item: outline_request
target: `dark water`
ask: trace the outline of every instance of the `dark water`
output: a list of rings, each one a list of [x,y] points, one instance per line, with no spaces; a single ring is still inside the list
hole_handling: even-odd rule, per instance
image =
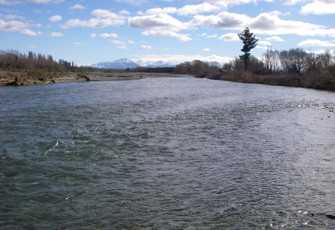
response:
[[[335,210],[335,112],[335,93],[303,89],[242,84],[187,78],[165,78],[133,81],[74,83],[0,89],[0,229],[325,229],[335,229],[335,220],[328,219],[323,213]]]

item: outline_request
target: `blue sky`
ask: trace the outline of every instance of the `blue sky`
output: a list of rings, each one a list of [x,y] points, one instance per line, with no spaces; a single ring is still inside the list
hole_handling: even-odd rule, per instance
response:
[[[279,50],[294,48],[302,48],[308,51],[318,52],[335,49],[335,0],[191,0],[61,0],[0,0],[0,34],[1,38],[0,49],[5,50],[14,49],[23,52],[33,51],[37,53],[50,54],[56,59],[61,58],[74,62],[79,65],[96,63],[100,61],[109,61],[121,58],[127,58],[137,61],[147,62],[161,60],[172,63],[195,60],[226,62],[230,59],[239,56],[242,44],[236,35],[248,26],[259,40],[258,46],[252,51],[253,55],[260,57],[268,47]]]

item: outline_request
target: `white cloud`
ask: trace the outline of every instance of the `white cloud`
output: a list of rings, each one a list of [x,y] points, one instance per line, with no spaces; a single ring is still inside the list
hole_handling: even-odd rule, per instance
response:
[[[318,15],[331,14],[335,14],[335,1],[333,0],[315,0],[312,2],[307,4],[301,8],[300,13],[305,14],[303,15],[313,14]]]
[[[225,34],[219,37],[220,40],[225,41],[238,41],[240,40],[237,34],[238,33],[228,33],[226,34]]]
[[[254,29],[256,33],[276,35],[291,34],[301,36],[335,36],[335,29],[329,29],[324,26],[320,25],[302,22],[301,21],[285,20],[280,19],[277,15],[270,13],[262,13],[254,18],[250,18],[251,23],[247,25]]]
[[[65,35],[59,32],[52,32],[51,34],[50,32],[50,37],[62,37]]]
[[[111,42],[116,45],[117,45],[116,47],[123,50],[127,50],[128,48],[128,44],[130,44],[126,41],[118,40],[112,40]]]
[[[216,34],[211,34],[203,33],[199,36],[207,38],[216,38],[219,36]]]
[[[83,10],[86,8],[82,5],[80,4],[76,4],[72,6],[68,9],[75,10]]]
[[[177,12],[177,8],[173,7],[167,7],[163,8],[152,8],[146,11],[145,14],[148,15],[166,14],[172,14]]]
[[[126,10],[123,10],[119,11],[119,14],[122,15],[129,15],[130,13],[130,12]]]
[[[99,35],[101,36],[99,37],[108,39],[112,38],[116,38],[119,36],[117,34],[113,33],[103,33]]]
[[[333,41],[326,41],[315,39],[308,39],[306,40],[305,40],[299,43],[298,46],[304,46],[315,47],[319,46],[324,47],[335,47],[335,42]]]
[[[29,29],[25,29],[21,31],[21,34],[28,36],[33,36],[34,37],[42,35],[42,32],[36,32]]]
[[[55,22],[63,20],[61,19],[63,18],[59,15],[55,15],[49,18],[50,23],[51,22]]]
[[[0,30],[8,32],[11,31],[20,31],[29,27],[30,26],[26,23],[25,23],[18,21],[14,21],[16,20],[10,21],[0,20]]]
[[[211,15],[207,16],[203,15],[198,15],[194,16],[192,20],[189,22],[190,26],[194,26],[192,27],[203,25],[214,26],[212,27],[223,29],[239,29],[243,28],[246,22],[251,19],[247,16],[242,14],[231,13],[227,12],[223,12],[217,15]]]
[[[210,52],[210,48],[203,48],[202,51],[206,52]]]
[[[43,4],[56,3],[60,3],[64,1],[65,0],[30,0],[30,2],[38,4]]]
[[[191,15],[195,15],[205,13],[213,12],[224,9],[231,5],[235,5],[253,3],[257,3],[257,0],[224,0],[226,1],[218,0],[206,0],[200,4],[186,5],[180,8],[172,7],[157,8],[153,8],[149,9],[144,13],[140,11],[139,14],[142,15],[163,14],[177,14],[185,16]],[[117,0],[120,1],[121,3],[121,0]]]
[[[22,16],[11,14],[0,14],[0,18],[4,19],[5,20],[10,20],[21,19],[22,21],[23,17]]]
[[[147,2],[146,0],[114,0],[115,2],[124,3],[132,5],[141,5]]]
[[[273,36],[271,37],[266,38],[267,41],[284,42],[284,41],[281,37],[277,36]]]
[[[147,45],[142,45],[141,44],[140,49],[145,50],[150,50],[153,48],[151,46]]]
[[[210,2],[210,3],[218,5],[223,7],[227,7],[231,5],[250,4],[248,3],[257,3],[257,0],[224,0],[226,1],[220,0],[206,0],[206,2]]]
[[[216,11],[220,9],[220,7],[213,5],[207,2],[204,2],[204,3],[196,5],[187,5],[183,7],[178,10],[178,13],[182,15],[193,15],[203,13]]]
[[[20,3],[20,1],[16,0],[0,0],[0,5],[14,5]]]
[[[174,37],[183,42],[190,41],[191,39],[189,35],[185,34],[177,33],[182,30],[188,29],[187,25],[181,22],[175,18],[167,14],[157,14],[155,15],[150,15],[138,16],[130,18],[128,22],[130,27],[138,28],[142,28],[146,30],[142,34],[147,36],[151,35],[169,37]]]
[[[96,38],[98,37],[106,39],[114,39],[118,37],[118,34],[114,33],[102,33],[98,35],[96,33],[92,33],[91,36],[92,38]]]
[[[246,15],[226,12],[223,12],[217,15],[208,15],[210,16],[198,15],[194,16],[192,20],[189,23],[191,27],[195,27],[203,25],[211,26],[215,28],[224,29],[232,29],[240,31],[245,27],[249,27],[253,33],[259,34],[278,35],[284,35],[288,34],[302,36],[330,36],[335,37],[335,29],[330,28],[326,28],[325,26],[298,21],[288,20],[284,20],[280,18],[277,12],[262,13],[255,17],[250,17]]]
[[[91,12],[91,14],[95,17],[88,20],[74,19],[68,20],[64,25],[63,23],[62,28],[66,29],[76,27],[80,27],[99,28],[104,28],[110,26],[117,26],[122,25],[125,23],[125,19],[122,15],[118,15],[108,10],[100,9],[96,9]]]
[[[36,32],[28,28],[31,26],[30,24],[15,20],[8,21],[2,20],[0,20],[0,31],[11,32],[18,32],[24,35],[31,36],[38,36],[42,34],[41,32]]]
[[[168,37],[172,37],[176,38],[180,41],[184,42],[188,42],[188,41],[192,40],[189,35],[185,34],[181,34],[173,31],[165,30],[148,30],[144,32],[143,31],[143,35],[150,36],[150,35],[157,36]]]
[[[128,20],[130,26],[136,28],[156,29],[158,30],[165,29],[177,31],[188,28],[187,27],[187,26],[175,18],[167,14],[156,14],[154,15],[136,16],[129,19],[129,22]]]
[[[290,6],[294,5],[299,4],[307,1],[305,0],[287,0],[283,3],[285,4],[283,5]]]
[[[267,41],[260,41],[259,40],[258,45],[263,46],[270,46],[273,44],[271,42]]]

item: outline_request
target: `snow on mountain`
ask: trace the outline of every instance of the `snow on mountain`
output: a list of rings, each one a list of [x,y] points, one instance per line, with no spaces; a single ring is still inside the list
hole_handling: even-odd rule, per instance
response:
[[[123,59],[119,59],[109,62],[111,61],[101,62],[97,63],[92,65],[92,67],[104,69],[123,69],[132,68],[141,67],[138,64],[128,59],[124,58]]]
[[[140,66],[145,67],[155,68],[162,67],[175,67],[175,65],[161,60],[157,61],[148,61],[140,60],[136,60],[136,64],[137,62]]]
[[[168,63],[164,61],[150,61],[136,60],[132,60],[124,58],[120,59],[119,59],[112,61],[100,62],[92,65],[92,67],[96,68],[107,69],[123,69],[141,67],[148,67],[152,68],[165,67],[174,67],[175,65]]]

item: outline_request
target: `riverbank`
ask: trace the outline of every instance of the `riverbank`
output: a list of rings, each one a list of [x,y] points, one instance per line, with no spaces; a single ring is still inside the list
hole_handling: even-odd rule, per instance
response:
[[[159,73],[132,72],[105,72],[101,71],[81,72],[58,72],[36,71],[32,72],[26,71],[0,71],[0,86],[24,86],[40,84],[62,83],[69,82],[101,81],[129,80],[134,80],[146,78],[161,77],[175,77],[186,76],[181,74]]]
[[[320,90],[335,91],[335,77],[330,73],[318,73],[296,74],[287,74],[283,73],[271,74],[257,74],[249,72],[239,71],[222,71],[215,74],[211,74],[196,76],[197,77],[206,78],[216,80],[222,80],[243,83],[262,84],[269,85],[282,86],[293,87],[308,88]]]

